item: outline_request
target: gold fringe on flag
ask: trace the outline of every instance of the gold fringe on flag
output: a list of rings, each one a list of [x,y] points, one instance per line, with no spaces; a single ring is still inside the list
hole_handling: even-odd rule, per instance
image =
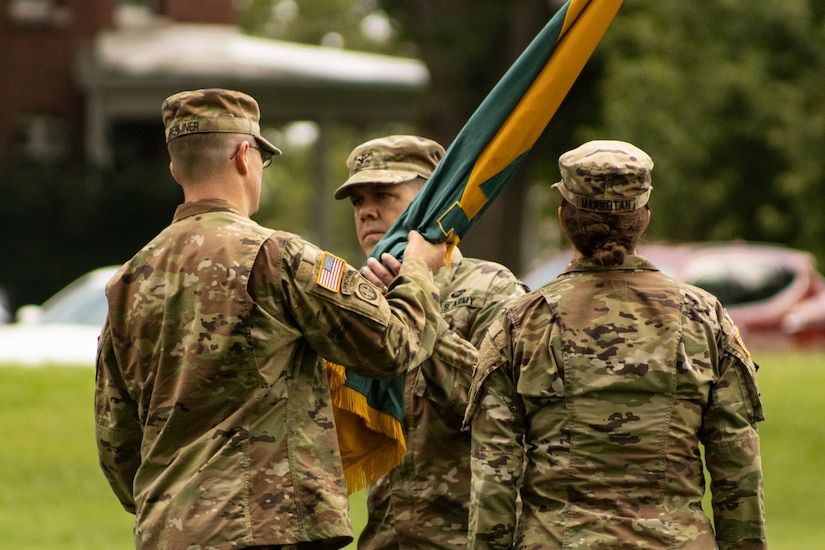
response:
[[[349,495],[359,491],[400,464],[406,451],[406,445],[401,424],[397,419],[388,414],[370,407],[364,395],[344,385],[346,381],[345,367],[323,360],[332,397],[333,408],[344,472]]]

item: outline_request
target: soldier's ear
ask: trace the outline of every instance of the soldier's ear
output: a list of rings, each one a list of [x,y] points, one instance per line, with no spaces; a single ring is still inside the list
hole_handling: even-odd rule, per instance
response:
[[[230,157],[239,173],[245,176],[249,171],[249,153],[250,145],[248,141],[244,140],[239,144],[235,154]]]
[[[180,185],[181,185],[181,183],[175,172],[174,163],[170,161],[169,165],[169,169],[170,173],[175,181]]]

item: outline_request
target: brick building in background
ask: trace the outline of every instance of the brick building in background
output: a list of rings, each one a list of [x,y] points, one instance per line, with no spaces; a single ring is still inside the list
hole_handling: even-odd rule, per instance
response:
[[[116,164],[112,144],[125,135],[136,141],[135,147],[149,147],[149,156],[158,152],[159,105],[165,97],[180,90],[204,87],[236,87],[258,98],[267,124],[297,120],[316,120],[323,124],[343,120],[413,120],[415,100],[430,81],[426,67],[418,61],[247,37],[238,30],[234,0],[0,0],[0,164],[17,160],[51,161],[84,160],[101,167]]]
[[[189,22],[233,25],[236,19],[231,0],[166,0],[126,3],[115,0],[0,0],[0,97],[0,162],[15,158],[42,160],[60,160],[84,152],[76,145],[83,144],[86,95],[77,78],[76,67],[79,52],[92,46],[102,32],[133,28],[153,22]]]
[[[234,0],[0,0],[0,257],[8,260],[0,274],[0,295],[5,288],[12,310],[24,304],[39,303],[71,280],[94,267],[120,262],[164,225],[179,198],[177,186],[169,185],[168,162],[160,111],[162,101],[175,92],[216,86],[243,90],[257,99],[261,107],[264,132],[276,130],[292,121],[313,121],[316,129],[308,177],[313,187],[312,238],[322,246],[339,238],[331,226],[333,175],[347,153],[331,153],[335,125],[344,122],[365,130],[380,122],[415,122],[417,101],[429,82],[429,73],[422,61],[246,36],[237,25]]]

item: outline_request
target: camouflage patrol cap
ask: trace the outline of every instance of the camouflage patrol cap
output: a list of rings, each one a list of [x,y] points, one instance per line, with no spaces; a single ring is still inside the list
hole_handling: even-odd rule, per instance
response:
[[[627,142],[611,140],[594,140],[586,143],[577,148],[562,154],[558,161],[562,180],[552,185],[559,190],[564,198],[579,209],[598,212],[631,212],[647,204],[652,187],[651,183],[652,159],[642,150]]]
[[[260,113],[258,103],[246,93],[230,90],[214,88],[180,92],[169,97],[163,102],[162,111],[167,143],[179,137],[199,133],[234,133],[252,135],[260,148],[273,154],[281,154],[280,150],[261,136],[259,123]]]
[[[354,149],[350,154],[347,160],[350,176],[335,192],[334,197],[340,200],[350,195],[352,186],[365,183],[382,185],[395,184],[411,181],[417,177],[429,179],[445,151],[441,145],[434,141],[422,137],[406,135],[393,135],[367,141]]]

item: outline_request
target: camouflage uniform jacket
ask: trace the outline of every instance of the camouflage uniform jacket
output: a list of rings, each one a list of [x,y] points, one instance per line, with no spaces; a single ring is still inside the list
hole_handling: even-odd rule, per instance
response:
[[[156,550],[213,550],[314,541],[314,548],[339,548],[352,541],[347,497],[326,377],[317,360],[318,353],[373,378],[399,374],[431,353],[440,312],[430,272],[421,262],[407,262],[386,299],[352,267],[334,260],[296,235],[265,229],[232,209],[226,201],[210,200],[182,204],[176,212],[174,222],[118,271],[107,287],[109,314],[99,342],[95,395],[96,437],[102,469],[125,509],[136,514],[135,547]],[[325,267],[343,269],[338,289],[334,278],[324,279]]]
[[[463,257],[458,249],[453,249],[452,267],[442,269],[434,279],[441,292],[442,314],[451,330],[439,337],[432,358],[419,366],[411,366],[406,375],[404,428],[407,450],[403,463],[368,487],[368,524],[359,538],[360,549],[430,550],[440,548],[466,548],[469,506],[470,476],[469,454],[470,446],[469,433],[460,431],[478,346],[486,329],[508,300],[525,294],[525,288],[508,269],[496,263]]]
[[[481,345],[466,421],[472,423],[472,481],[469,549],[589,549],[614,548],[659,549],[765,548],[763,488],[757,422],[763,419],[755,376],[756,368],[733,323],[717,299],[707,292],[664,276],[644,258],[630,255],[622,266],[605,268],[580,260],[552,282],[508,306]],[[700,443],[705,449],[716,532],[701,506],[705,485]],[[523,509],[517,519],[517,497]]]

